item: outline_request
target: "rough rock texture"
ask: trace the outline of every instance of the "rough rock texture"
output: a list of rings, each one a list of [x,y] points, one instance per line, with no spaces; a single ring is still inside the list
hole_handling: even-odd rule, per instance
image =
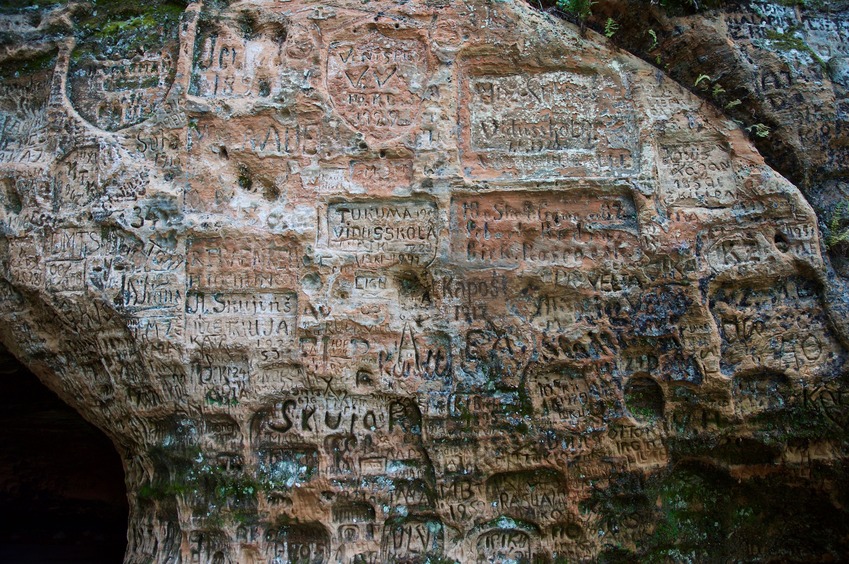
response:
[[[815,213],[796,187],[766,164],[738,125],[645,62],[514,1],[293,2],[120,3],[67,4],[40,9],[8,8],[3,18],[0,119],[2,341],[64,399],[111,436],[123,457],[131,509],[127,562],[483,562],[654,558],[827,560],[849,552],[845,465],[846,319],[840,315]]]
[[[612,32],[612,41],[670,72],[671,77],[695,91],[750,131],[750,136],[771,166],[798,186],[817,213],[825,241],[828,305],[844,325],[849,319],[849,189],[849,104],[849,2],[842,0],[759,0],[725,1],[666,0],[662,2],[643,0],[602,0],[594,3],[586,24]],[[575,14],[555,10],[549,0],[543,7],[569,18]]]

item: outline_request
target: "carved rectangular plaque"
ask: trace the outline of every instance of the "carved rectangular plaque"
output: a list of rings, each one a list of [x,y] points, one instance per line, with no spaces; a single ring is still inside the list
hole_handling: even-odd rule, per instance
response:
[[[635,204],[628,194],[575,190],[566,192],[541,193],[521,191],[458,195],[451,200],[451,249],[455,259],[463,261],[473,267],[550,266],[590,267],[605,263],[625,263],[636,260],[641,255],[637,238]]]
[[[639,133],[633,105],[628,101],[625,87],[613,77],[599,74],[588,75],[567,71],[554,71],[545,73],[501,76],[470,76],[462,88],[468,109],[460,114],[464,172],[468,175],[510,178],[532,177],[623,176],[637,173],[639,157]]]
[[[377,258],[385,256],[391,259],[407,255],[420,256],[430,256],[436,251],[438,237],[438,214],[436,204],[431,200],[410,198],[362,201],[348,201],[331,203],[327,208],[328,246],[332,249],[362,253]]]

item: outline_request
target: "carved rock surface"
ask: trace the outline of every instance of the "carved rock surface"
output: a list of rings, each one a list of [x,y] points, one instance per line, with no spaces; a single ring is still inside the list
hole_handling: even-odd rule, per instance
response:
[[[792,2],[785,0],[762,0],[693,2],[673,0],[660,3],[647,0],[604,0],[594,3],[588,22],[596,28],[612,30],[608,21],[616,22],[611,38],[617,45],[641,56],[668,71],[671,77],[698,93],[748,129],[752,139],[769,164],[797,185],[817,214],[826,249],[828,307],[834,311],[845,334],[849,315],[849,243],[846,238],[849,221],[849,184],[845,181],[849,172],[849,107],[847,103],[849,56],[849,4],[845,0]],[[547,9],[557,12],[553,2],[546,0]]]
[[[637,57],[515,2],[417,0],[321,2],[194,2],[183,10],[164,2],[119,9],[111,2],[6,12],[0,90],[0,296],[1,340],[64,399],[110,435],[124,459],[131,510],[127,562],[473,562],[585,560],[652,555],[670,558],[825,558],[846,553],[844,397],[845,337],[825,297],[826,276],[816,215],[795,186],[767,166],[739,127]]]

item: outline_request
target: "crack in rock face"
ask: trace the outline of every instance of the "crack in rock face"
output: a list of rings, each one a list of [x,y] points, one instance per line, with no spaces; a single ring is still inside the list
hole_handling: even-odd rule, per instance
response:
[[[0,14],[0,29],[15,40],[0,53],[0,339],[53,390],[111,437],[123,458],[131,511],[126,562],[270,563],[287,562],[548,562],[645,557],[684,559],[824,558],[845,553],[849,518],[842,508],[846,433],[844,324],[828,306],[827,279],[816,215],[796,187],[766,165],[741,128],[651,66],[589,34],[511,1],[335,1],[153,3],[141,7],[105,0],[36,10],[11,7]]]

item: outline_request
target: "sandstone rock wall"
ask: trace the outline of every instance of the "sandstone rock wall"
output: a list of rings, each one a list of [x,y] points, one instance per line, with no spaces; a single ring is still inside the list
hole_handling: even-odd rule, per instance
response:
[[[638,54],[668,72],[671,77],[700,95],[750,131],[750,137],[769,164],[798,186],[819,217],[819,225],[825,237],[828,307],[836,312],[834,318],[847,319],[849,306],[849,245],[845,240],[849,221],[849,188],[845,182],[849,168],[847,157],[847,100],[849,53],[849,3],[843,1],[791,0],[698,1],[604,0],[594,3],[586,23],[601,31],[606,28],[617,45]],[[575,18],[574,13],[559,10],[552,1],[538,4],[561,16]]]
[[[124,458],[131,508],[127,562],[324,562],[555,561],[644,556],[676,558],[821,558],[846,552],[847,521],[843,509],[845,320],[833,309],[817,216],[796,187],[766,164],[738,125],[645,62],[522,4],[480,1],[296,1],[128,5],[116,1],[9,10],[4,15],[0,155],[2,340],[62,397],[110,435]]]

